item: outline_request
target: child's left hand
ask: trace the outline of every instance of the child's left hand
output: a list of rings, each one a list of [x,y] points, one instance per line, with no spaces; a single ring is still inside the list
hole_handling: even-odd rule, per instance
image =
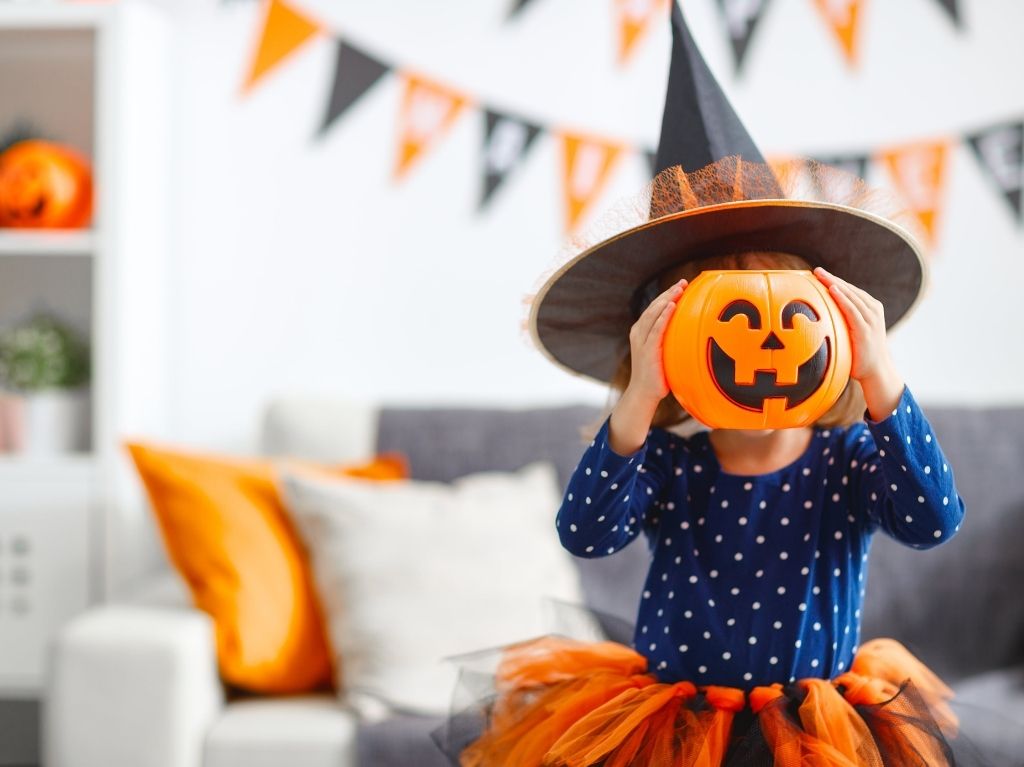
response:
[[[813,269],[815,275],[828,290],[842,312],[849,328],[852,351],[851,377],[861,383],[871,417],[879,421],[898,404],[903,388],[903,382],[895,369],[887,343],[883,304],[866,292],[820,267]]]

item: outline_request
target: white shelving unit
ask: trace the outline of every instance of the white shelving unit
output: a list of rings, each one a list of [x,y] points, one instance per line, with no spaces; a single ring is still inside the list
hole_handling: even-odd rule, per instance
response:
[[[90,230],[61,232],[0,229],[0,327],[13,323],[41,304],[55,311],[87,334],[92,348],[90,395],[91,436],[85,452],[41,457],[0,452],[0,700],[40,698],[45,685],[48,650],[55,631],[67,620],[110,592],[126,552],[119,543],[131,539],[130,520],[137,520],[142,499],[120,441],[128,435],[158,436],[166,431],[168,404],[165,349],[169,329],[166,315],[171,73],[169,25],[156,6],[125,0],[110,5],[45,2],[0,3],[0,133],[25,119],[51,139],[73,146],[93,161],[95,213]]]

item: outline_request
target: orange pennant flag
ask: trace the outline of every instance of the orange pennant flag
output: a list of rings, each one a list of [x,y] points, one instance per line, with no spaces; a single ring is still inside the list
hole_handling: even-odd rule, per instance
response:
[[[918,217],[931,243],[935,243],[938,226],[938,221],[945,182],[949,148],[949,142],[943,141],[916,143],[882,152],[879,158],[889,170],[897,190],[904,199],[911,211]]]
[[[865,0],[813,0],[839,41],[848,64],[852,66],[856,64],[858,51],[858,32]]]
[[[257,48],[254,56],[242,92],[249,92],[256,83],[304,44],[322,29],[322,25],[282,0],[269,0]]]
[[[638,40],[651,25],[652,21],[664,17],[668,10],[668,0],[614,0],[619,38],[618,55],[618,64],[624,65],[632,53]]]
[[[564,174],[563,185],[566,208],[566,229],[572,231],[580,221],[587,208],[597,197],[606,183],[615,162],[622,152],[622,147],[602,140],[583,137],[577,135],[561,134],[564,160]]]
[[[404,89],[399,118],[399,149],[394,171],[394,179],[401,179],[427,146],[448,129],[466,104],[466,97],[443,86],[418,76],[404,75]]]

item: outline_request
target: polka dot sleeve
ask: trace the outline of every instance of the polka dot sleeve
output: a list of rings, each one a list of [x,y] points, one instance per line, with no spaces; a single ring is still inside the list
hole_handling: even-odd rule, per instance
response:
[[[880,421],[873,421],[865,414],[866,426],[862,427],[861,436],[867,431],[867,438],[854,441],[853,476],[856,480],[856,491],[871,530],[878,528],[898,541],[917,548],[929,548],[947,540],[959,530],[966,509],[955,488],[953,473],[923,412],[906,386],[898,405],[889,416]]]
[[[556,525],[562,546],[576,556],[591,558],[610,555],[629,544],[642,530],[649,533],[656,520],[649,514],[661,492],[671,468],[674,451],[668,447],[667,433],[659,429],[649,431],[647,440],[636,452],[623,456],[612,450],[608,443],[609,417],[585,451],[569,482],[563,500],[556,516]]]

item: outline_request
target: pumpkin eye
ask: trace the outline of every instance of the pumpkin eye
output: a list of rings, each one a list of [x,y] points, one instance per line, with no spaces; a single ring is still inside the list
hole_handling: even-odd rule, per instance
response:
[[[783,328],[791,329],[793,326],[793,318],[796,314],[800,314],[808,318],[810,321],[815,322],[819,320],[819,316],[812,307],[803,301],[799,300],[795,300],[788,303],[784,308],[782,312],[782,324]]]
[[[724,322],[728,322],[734,317],[738,315],[742,315],[746,317],[748,321],[748,327],[751,329],[761,329],[761,319],[760,314],[756,306],[748,300],[742,299],[737,299],[726,306],[719,315],[719,321]]]

